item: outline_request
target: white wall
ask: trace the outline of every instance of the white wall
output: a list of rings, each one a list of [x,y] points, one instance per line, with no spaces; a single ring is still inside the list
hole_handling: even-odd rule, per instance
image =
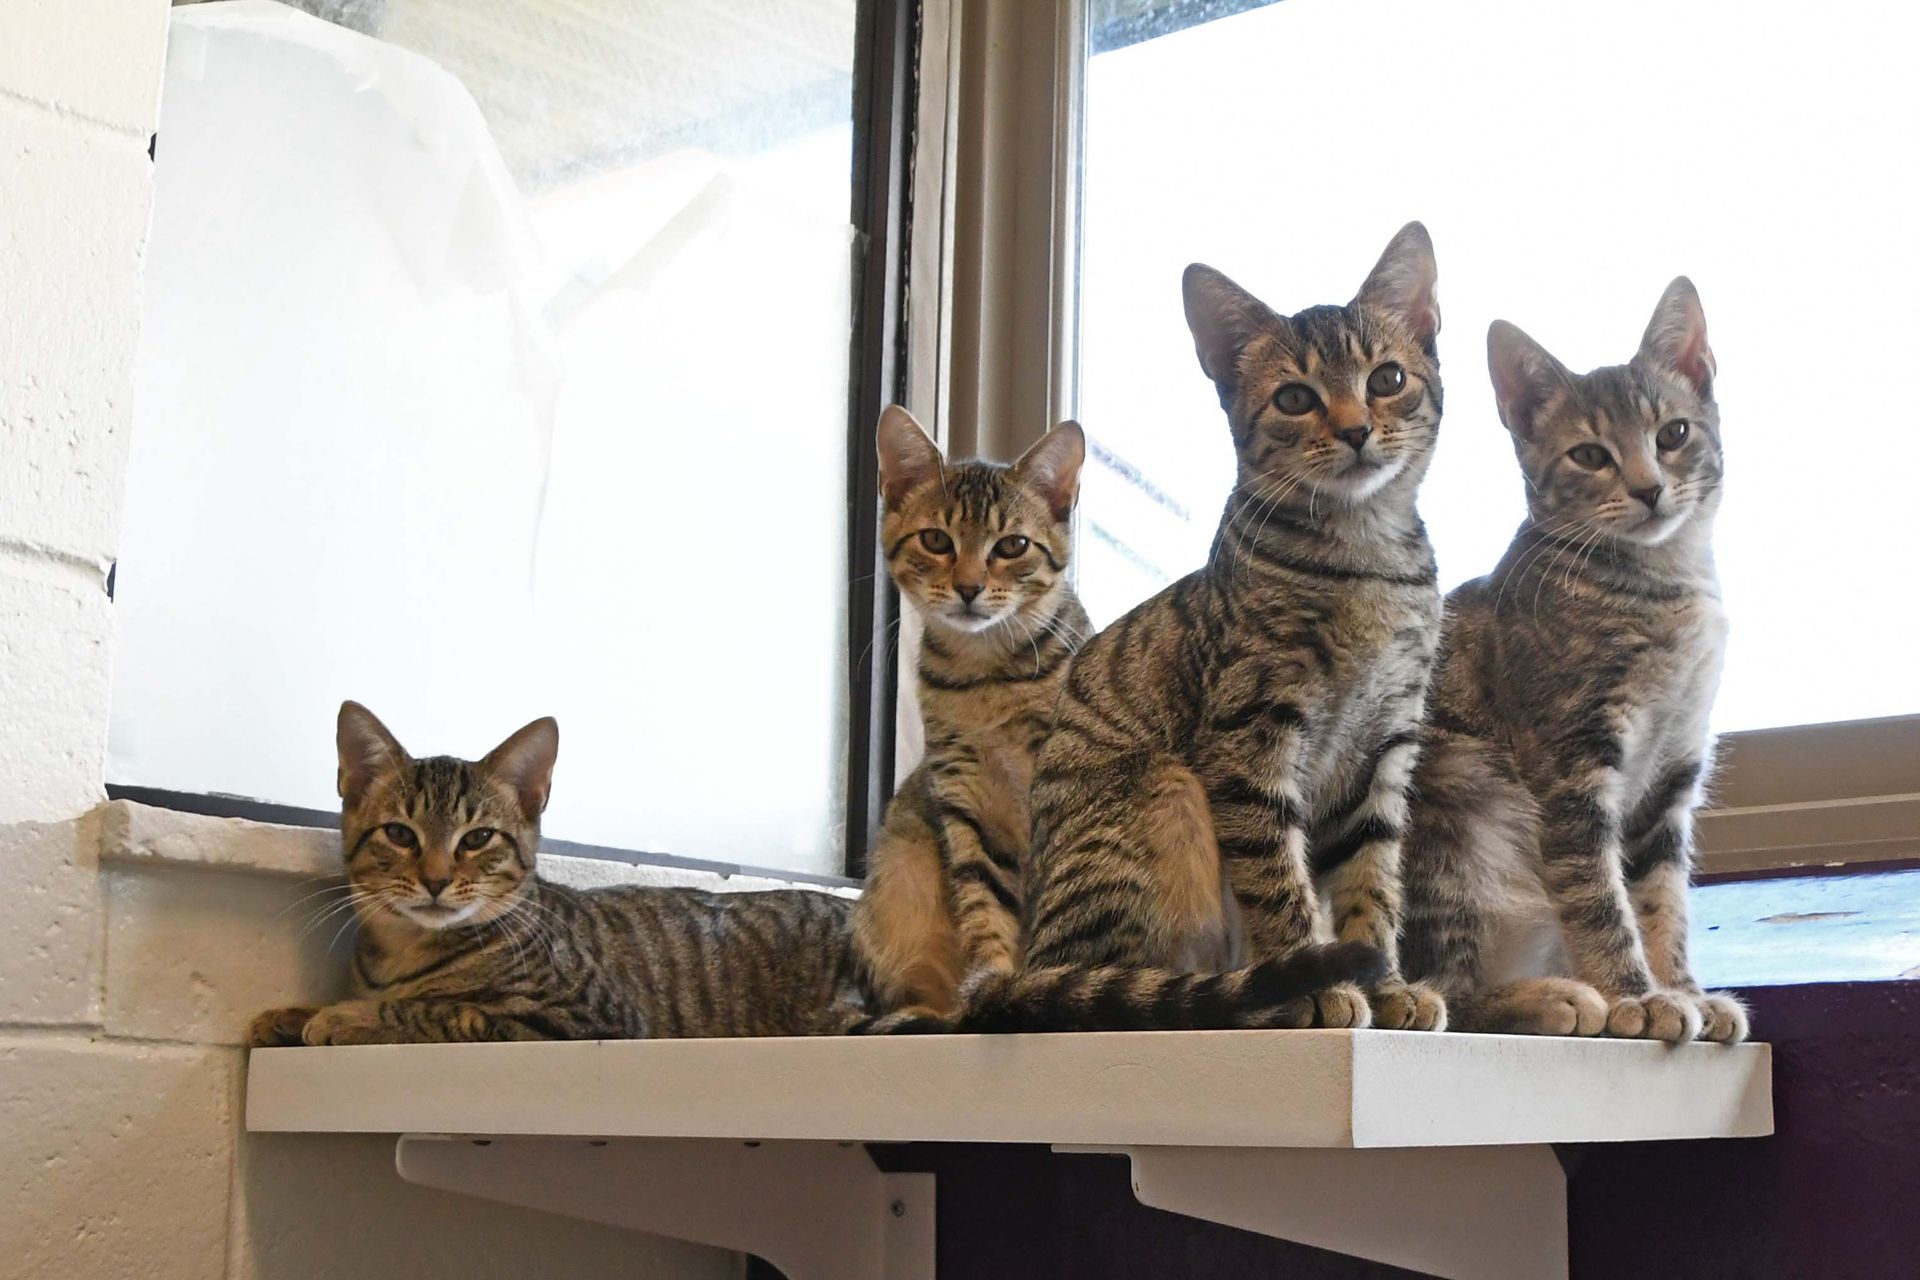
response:
[[[0,875],[0,1271],[11,1277],[178,1280],[404,1275],[422,1280],[511,1276],[717,1277],[739,1274],[734,1256],[411,1189],[393,1175],[391,1143],[379,1138],[248,1138],[241,1131],[245,1019],[259,1007],[322,995],[340,976],[329,923],[314,928],[304,898],[338,868],[332,836],[101,804],[113,617],[104,586],[120,523],[142,261],[151,193],[148,155],[165,41],[165,0],[6,0],[0,7]],[[620,872],[561,863],[554,874],[571,878]]]
[[[10,0],[0,18],[0,822],[70,817],[98,799],[103,775],[111,624],[105,581],[119,524],[142,255],[152,187],[146,148],[155,115],[166,10],[161,0]]]

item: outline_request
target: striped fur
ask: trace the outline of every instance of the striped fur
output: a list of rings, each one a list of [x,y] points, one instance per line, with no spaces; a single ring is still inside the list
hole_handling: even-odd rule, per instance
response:
[[[859,1029],[879,1033],[956,1012],[965,982],[1012,972],[1019,960],[1022,875],[1030,825],[1027,798],[1034,760],[1050,726],[1071,656],[1091,627],[1070,585],[1071,523],[1085,443],[1077,424],[1060,424],[1010,467],[983,461],[948,462],[904,409],[892,406],[880,420],[879,445],[884,495],[883,542],[893,579],[924,622],[916,685],[925,729],[925,757],[889,803],[855,919],[855,935],[872,1003],[884,1016]]]
[[[1631,363],[1576,376],[1511,324],[1494,323],[1488,349],[1501,415],[1512,435],[1527,484],[1529,515],[1495,571],[1452,592],[1431,707],[1430,742],[1417,773],[1417,801],[1407,869],[1409,905],[1404,951],[1409,970],[1444,990],[1468,1030],[1736,1041],[1746,1036],[1746,1013],[1730,996],[1704,994],[1692,976],[1685,949],[1693,816],[1711,765],[1709,719],[1727,632],[1710,549],[1711,523],[1720,501],[1724,460],[1704,318],[1694,287],[1682,277],[1669,286]]]
[[[342,830],[352,907],[361,922],[349,1000],[328,1007],[269,1010],[253,1022],[255,1045],[786,1035],[836,1032],[863,1015],[850,944],[851,901],[806,890],[727,894],[681,889],[622,887],[580,891],[537,878],[534,858],[557,745],[557,725],[549,718],[527,725],[479,763],[443,757],[413,760],[370,712],[349,701],[340,713]]]
[[[1425,229],[1412,223],[1396,236],[1353,303],[1279,316],[1209,267],[1188,268],[1184,300],[1202,366],[1217,386],[1238,454],[1238,477],[1207,564],[1136,608],[1092,640],[1075,661],[1032,786],[1034,830],[1026,971],[979,996],[966,1024],[1027,1029],[1367,1025],[1375,1013],[1359,984],[1373,985],[1381,1024],[1433,1028],[1445,1022],[1441,1001],[1398,980],[1393,958],[1399,909],[1398,846],[1440,611],[1433,555],[1414,505],[1441,417],[1433,254]],[[1331,899],[1331,929],[1321,916],[1316,881]]]

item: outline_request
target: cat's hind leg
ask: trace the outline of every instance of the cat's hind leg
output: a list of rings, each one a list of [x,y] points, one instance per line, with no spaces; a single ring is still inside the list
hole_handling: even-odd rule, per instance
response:
[[[854,911],[853,936],[864,979],[879,1015],[910,1009],[937,1018],[955,1012],[962,964],[960,947],[949,905],[938,839],[933,829],[917,815],[894,811],[911,800],[904,794],[896,798],[871,855],[867,885]]]
[[[1170,755],[1152,750],[1106,756],[1097,765],[1050,777],[1044,767],[1036,785],[1036,846],[1026,965],[1035,969],[1117,967],[1195,972],[1228,969],[1231,946],[1222,865],[1204,789],[1195,774]]]
[[[1240,968],[1247,959],[1240,900],[1228,873],[1217,838],[1214,810],[1200,776],[1170,756],[1157,759],[1146,774],[1146,801],[1139,826],[1154,875],[1154,914],[1166,931],[1155,943],[1161,965],[1181,972],[1204,973]],[[1370,1024],[1371,1008],[1362,987],[1352,982],[1335,982],[1314,993],[1264,1009],[1246,1008],[1243,1024],[1284,1028],[1325,1027],[1361,1028]],[[1307,952],[1321,950],[1321,944],[1310,941],[1293,953],[1303,965],[1317,963]],[[1284,965],[1285,957],[1253,957],[1275,961],[1275,972]]]
[[[1402,866],[1406,901],[1400,951],[1406,974],[1445,993],[1454,1029],[1533,1034],[1598,1034],[1605,1026],[1607,1003],[1592,987],[1560,978],[1530,978],[1504,984],[1488,973],[1499,968],[1496,940],[1504,921],[1547,910],[1534,868],[1539,830],[1538,810],[1502,751],[1474,736],[1435,727],[1414,774],[1414,800]]]

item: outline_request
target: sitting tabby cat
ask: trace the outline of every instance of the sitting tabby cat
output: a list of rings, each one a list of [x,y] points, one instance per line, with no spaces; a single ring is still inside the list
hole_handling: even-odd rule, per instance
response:
[[[341,707],[337,732],[343,847],[360,932],[352,972],[353,998],[327,1007],[273,1010],[254,1019],[251,1042],[257,1045],[784,1035],[838,1030],[861,1014],[848,941],[852,901],[808,891],[723,893],[639,887],[575,890],[535,876],[540,816],[547,802],[559,731],[552,718],[529,723],[477,763],[439,756],[415,761],[367,709],[349,701]]]
[[[1068,580],[1072,515],[1086,445],[1080,427],[1070,422],[1056,426],[1010,467],[984,461],[948,462],[905,409],[892,405],[879,420],[878,443],[884,506],[882,541],[892,578],[925,622],[918,663],[918,695],[925,728],[926,755],[890,801],[855,918],[856,943],[876,1010],[895,1012],[862,1029],[872,1031],[955,1012],[966,974],[1011,973],[1018,962],[1022,871],[1030,828],[1027,799],[1034,759],[1048,732],[1070,658],[1092,628]]]
[[[1682,277],[1667,288],[1631,362],[1575,375],[1512,324],[1493,323],[1488,353],[1501,418],[1511,434],[1526,481],[1528,516],[1495,570],[1451,593],[1408,854],[1409,911],[1404,948],[1409,968],[1446,992],[1463,1027],[1491,1031],[1739,1041],[1747,1034],[1746,1012],[1730,996],[1702,993],[1687,964],[1686,941],[1693,816],[1710,763],[1708,719],[1720,672],[1726,630],[1709,541],[1724,468],[1704,314],[1692,284]],[[1503,970],[1497,944],[1524,929],[1529,912],[1557,925],[1570,978],[1541,976],[1542,959]]]
[[[1184,280],[1185,307],[1202,368],[1216,385],[1238,456],[1238,476],[1207,563],[1110,625],[1076,657],[1032,786],[1034,826],[1026,970],[971,1005],[963,1024],[989,1030],[1126,1029],[1268,1025],[1441,1027],[1445,1006],[1433,993],[1398,981],[1392,959],[1398,920],[1400,836],[1440,611],[1434,557],[1414,504],[1441,417],[1434,259],[1427,232],[1415,222],[1398,232],[1352,303],[1280,316],[1209,267],[1190,266]],[[1336,945],[1322,943],[1315,878],[1330,895]],[[1375,984],[1377,1014],[1357,983]]]

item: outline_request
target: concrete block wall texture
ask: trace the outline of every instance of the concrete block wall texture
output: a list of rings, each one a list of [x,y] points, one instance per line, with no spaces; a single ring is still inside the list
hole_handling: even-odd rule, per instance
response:
[[[105,746],[111,626],[104,586],[119,525],[145,237],[152,189],[148,144],[155,127],[167,8],[164,0],[11,0],[0,20],[0,295],[0,557],[0,822],[69,819],[100,797]]]
[[[0,826],[0,864],[14,873],[11,891],[0,895],[0,1228],[0,1276],[182,1280],[306,1280],[356,1274],[421,1278],[610,1276],[710,1280],[743,1275],[744,1259],[719,1251],[497,1206],[403,1184],[394,1172],[391,1139],[281,1135],[253,1138],[243,1132],[246,1021],[265,1006],[328,1001],[341,991],[352,932],[335,913],[341,861],[335,833],[192,815],[112,801],[71,821]],[[542,858],[541,874],[569,884],[690,884],[736,891],[784,882],[570,858]]]
[[[149,139],[155,133],[168,12],[167,0],[0,0],[0,878],[0,1274],[11,1280],[319,1280],[320,1276],[717,1278],[742,1274],[744,1261],[731,1254],[464,1200],[399,1182],[390,1142],[366,1138],[249,1140],[242,1130],[245,1018],[264,1006],[327,997],[344,979],[332,921],[311,921],[312,891],[338,882],[338,848],[331,834],[167,814],[102,802],[114,621],[106,586],[120,527],[151,183]],[[597,880],[627,874],[615,867],[556,873]]]

